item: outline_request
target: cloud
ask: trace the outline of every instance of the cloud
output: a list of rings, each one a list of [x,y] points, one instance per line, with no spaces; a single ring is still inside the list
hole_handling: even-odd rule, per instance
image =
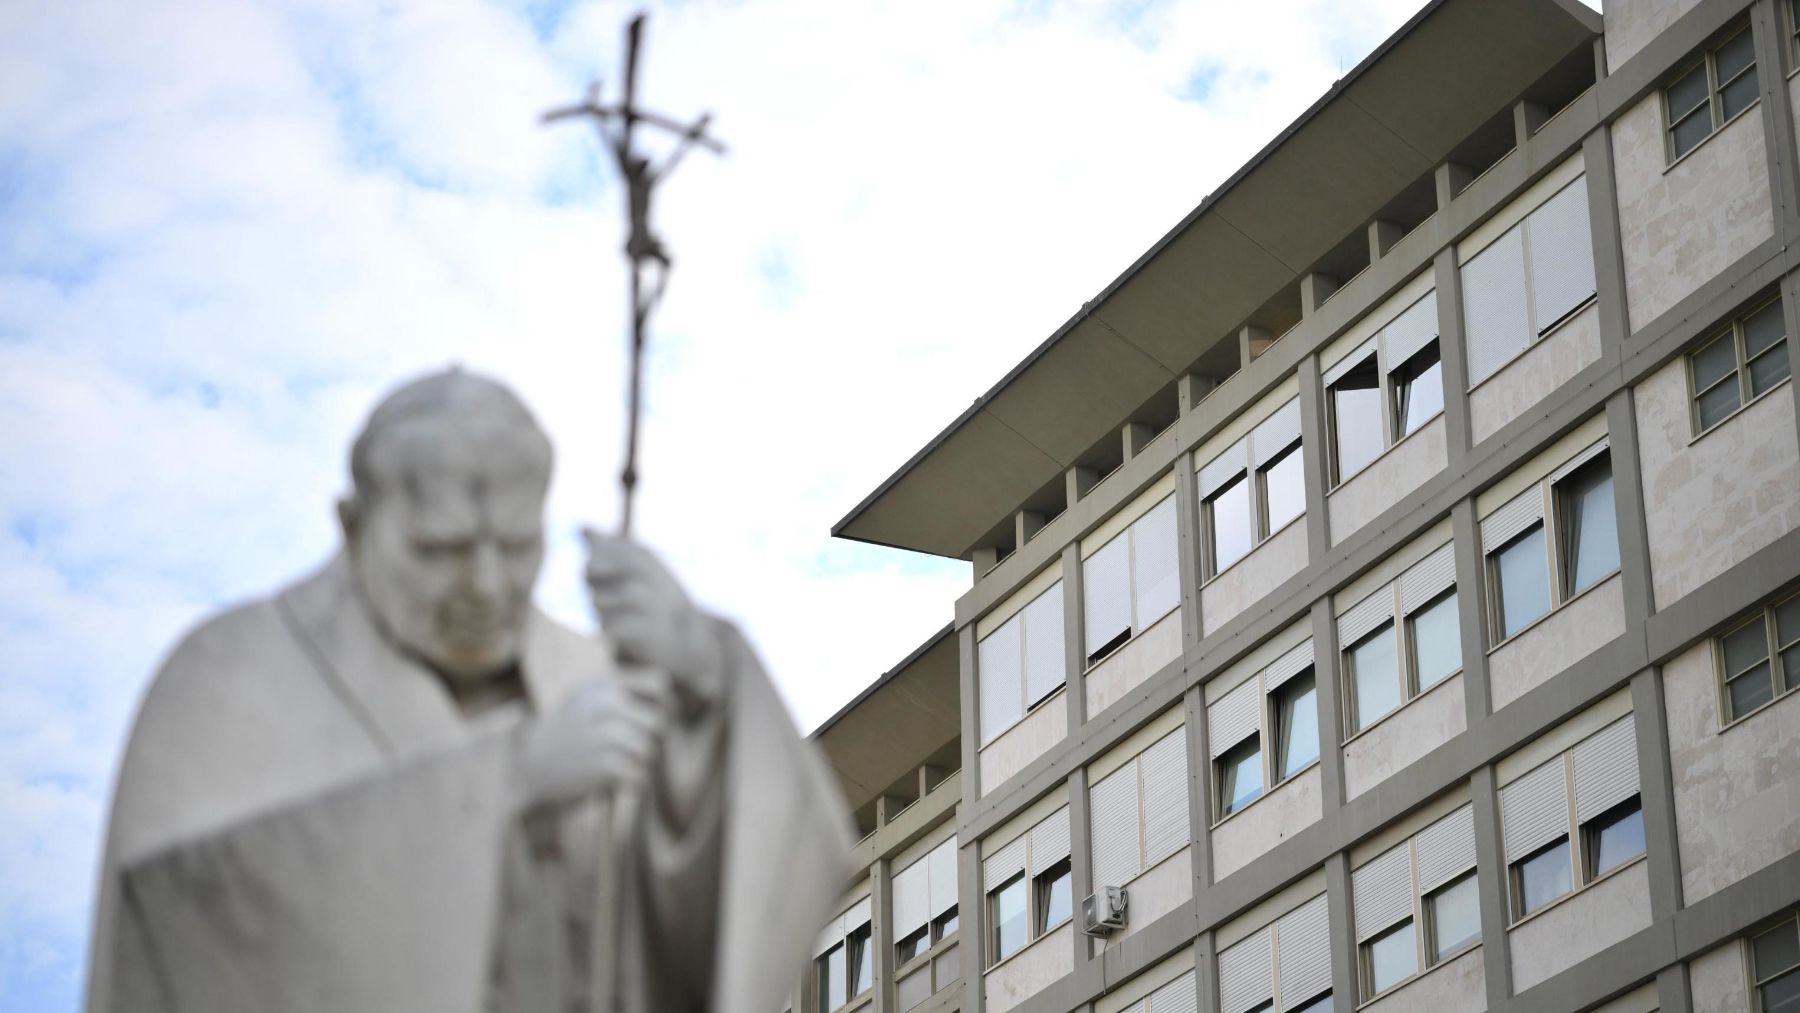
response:
[[[563,616],[584,622],[574,530],[615,517],[623,382],[619,194],[589,131],[536,119],[615,67],[627,4],[422,0],[293,2],[72,0],[0,11],[0,417],[0,622],[11,662],[0,700],[0,1010],[74,1008],[105,797],[132,708],[157,660],[182,627],[225,602],[269,591],[326,557],[346,444],[379,392],[410,373],[456,360],[503,377],[528,398],[560,448],[543,600]],[[1278,4],[925,0],[902,5],[691,0],[654,11],[642,81],[645,101],[681,117],[711,108],[729,157],[693,156],[667,184],[656,210],[677,268],[654,338],[642,503],[643,535],[669,557],[706,604],[738,619],[758,643],[799,721],[815,725],[949,619],[968,565],[825,539],[828,526],[1105,284],[1414,10],[1417,0]]]

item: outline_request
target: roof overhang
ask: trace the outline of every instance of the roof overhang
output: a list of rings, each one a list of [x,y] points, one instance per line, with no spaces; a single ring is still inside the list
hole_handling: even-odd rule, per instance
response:
[[[965,559],[979,540],[1213,347],[1329,252],[1363,228],[1377,211],[1447,158],[1456,146],[1600,32],[1600,16],[1575,0],[1434,0],[1356,67],[1105,289],[832,528],[836,536]]]
[[[926,759],[960,736],[960,684],[956,639],[947,625],[816,729],[810,737],[825,751],[852,810],[859,809],[880,793],[918,769]]]

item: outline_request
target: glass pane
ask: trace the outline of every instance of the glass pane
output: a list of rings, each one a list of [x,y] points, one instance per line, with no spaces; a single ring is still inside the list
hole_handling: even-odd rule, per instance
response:
[[[1296,1008],[1292,1013],[1333,1013],[1333,1000],[1331,995],[1328,993],[1303,1006]]]
[[[1742,324],[1744,331],[1747,357],[1752,358],[1781,341],[1786,336],[1781,301],[1777,300],[1768,304],[1745,319]]]
[[[850,978],[850,996],[858,996],[869,990],[872,984],[872,956],[870,944],[870,931],[867,926],[851,937],[850,946],[851,973]]]
[[[1754,63],[1754,52],[1751,31],[1744,30],[1715,50],[1716,68],[1716,79],[1721,82],[1729,81]]]
[[[1335,442],[1335,480],[1341,482],[1379,456],[1385,448],[1381,407],[1380,385],[1375,356],[1371,355],[1335,382],[1330,389],[1333,435]]]
[[[1569,892],[1571,888],[1571,871],[1566,836],[1548,847],[1518,863],[1516,867],[1521,916],[1533,912]]]
[[[1241,477],[1209,500],[1207,514],[1211,529],[1212,573],[1216,574],[1247,554],[1252,542],[1248,483]]]
[[[1728,120],[1744,110],[1754,103],[1759,96],[1759,87],[1756,73],[1752,71],[1725,85],[1720,91],[1722,116]]]
[[[930,942],[929,926],[925,926],[900,941],[896,946],[896,964],[903,964],[921,955],[929,948]]]
[[[1318,758],[1319,746],[1315,684],[1311,675],[1292,679],[1279,690],[1277,717],[1280,737],[1280,758],[1278,776],[1283,779],[1290,777]]]
[[[1494,572],[1499,610],[1499,639],[1505,639],[1549,611],[1548,571],[1544,545],[1544,530],[1541,523],[1494,554],[1495,568]]]
[[[1762,986],[1759,990],[1762,1013],[1800,1013],[1800,972],[1793,972]]]
[[[996,961],[1004,958],[1020,949],[1027,939],[1027,926],[1026,883],[1021,875],[991,895],[994,924],[994,957]]]
[[[1350,654],[1354,699],[1353,730],[1359,730],[1397,707],[1400,702],[1399,676],[1392,623],[1384,625],[1373,635],[1351,649]]]
[[[823,1010],[832,1010],[844,1005],[847,1000],[846,991],[846,960],[844,946],[840,943],[817,961],[818,977],[818,992]]]
[[[1382,992],[1414,974],[1416,970],[1416,951],[1413,938],[1411,918],[1365,944],[1368,956],[1369,988],[1371,995]]]
[[[1761,980],[1783,972],[1800,962],[1800,937],[1796,933],[1796,923],[1788,921],[1756,937],[1753,943],[1755,979]]]
[[[1750,672],[1733,679],[1726,684],[1730,708],[1730,717],[1735,719],[1774,699],[1769,666],[1765,663],[1758,666]]]
[[[1709,108],[1702,106],[1677,123],[1672,129],[1672,135],[1674,154],[1678,157],[1690,150],[1711,133],[1712,129]]]
[[[1619,553],[1613,497],[1613,485],[1609,458],[1604,457],[1585,466],[1565,483],[1565,516],[1572,526],[1567,540],[1575,558],[1565,561],[1572,594],[1590,586],[1619,567]]]
[[[1740,405],[1740,396],[1738,384],[1735,376],[1698,395],[1700,425],[1701,431],[1709,429],[1738,409]]]
[[[1666,88],[1667,103],[1670,119],[1674,121],[1703,104],[1707,97],[1707,80],[1704,64],[1700,64]]]
[[[1252,737],[1220,758],[1220,792],[1221,816],[1234,812],[1258,797],[1262,790],[1262,774],[1259,743],[1256,737]]]
[[[1434,962],[1481,935],[1477,883],[1474,874],[1469,874],[1426,898],[1431,911],[1432,941],[1432,958]]]
[[[1776,606],[1777,643],[1783,647],[1800,640],[1800,597],[1794,597]]]
[[[1398,401],[1397,420],[1400,435],[1409,434],[1443,410],[1443,389],[1441,365],[1437,343],[1433,343],[1414,355],[1397,373],[1395,388]]]
[[[1641,808],[1634,800],[1628,810],[1616,810],[1602,816],[1592,832],[1593,874],[1598,876],[1643,853],[1645,847]]]
[[[1411,617],[1414,655],[1418,684],[1422,692],[1462,668],[1457,594],[1453,593]]]
[[[1752,396],[1763,393],[1790,375],[1787,350],[1784,346],[1769,350],[1749,363]]]
[[[1736,366],[1734,339],[1732,335],[1728,334],[1691,355],[1695,391],[1703,391],[1720,379],[1733,373]]]
[[[1766,661],[1768,654],[1765,622],[1759,618],[1754,621],[1726,635],[1723,639],[1723,652],[1727,679],[1733,677],[1760,662]]]
[[[940,941],[957,932],[959,927],[958,909],[953,906],[935,920],[933,924],[934,939]]]
[[[1039,934],[1071,917],[1072,911],[1072,873],[1068,863],[1061,863],[1039,878]]]
[[[1261,471],[1265,509],[1265,535],[1271,535],[1305,512],[1304,458],[1300,448],[1296,447]]]

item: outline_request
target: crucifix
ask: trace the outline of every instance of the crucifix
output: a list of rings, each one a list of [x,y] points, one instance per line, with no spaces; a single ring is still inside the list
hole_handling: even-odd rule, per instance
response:
[[[640,13],[627,24],[623,99],[618,105],[601,105],[601,84],[593,82],[584,103],[548,111],[542,118],[547,123],[570,118],[591,118],[607,148],[611,151],[625,187],[628,234],[624,250],[629,267],[631,329],[626,456],[620,476],[622,495],[621,536],[631,534],[642,399],[643,357],[649,316],[660,300],[666,286],[671,260],[659,237],[649,227],[650,206],[655,186],[667,176],[691,147],[699,146],[722,155],[725,147],[706,133],[711,114],[704,114],[689,125],[640,108],[636,104],[636,71],[645,15]],[[633,147],[635,129],[640,123],[676,134],[677,143],[659,165]]]

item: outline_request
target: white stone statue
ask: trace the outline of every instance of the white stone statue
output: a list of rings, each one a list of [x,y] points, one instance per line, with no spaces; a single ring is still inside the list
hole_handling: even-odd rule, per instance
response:
[[[322,570],[287,589],[208,619],[176,646],[143,700],[117,782],[100,887],[87,996],[89,1013],[240,1013],[694,1011],[780,1010],[847,875],[848,822],[834,784],[811,745],[800,738],[747,644],[731,626],[696,609],[666,568],[637,544],[591,535],[587,577],[606,641],[571,632],[532,606],[552,448],[519,399],[494,382],[453,370],[404,385],[376,408],[351,452],[352,491],[339,506],[344,548]]]

